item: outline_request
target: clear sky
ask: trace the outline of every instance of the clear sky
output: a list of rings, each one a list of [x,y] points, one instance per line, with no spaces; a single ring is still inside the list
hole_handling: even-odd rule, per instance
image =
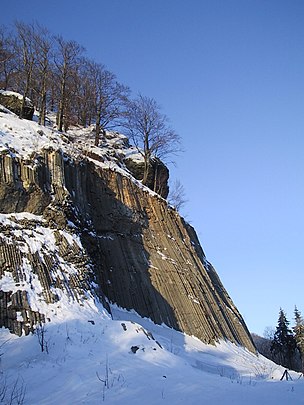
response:
[[[66,39],[76,40],[87,49],[87,56],[104,64],[117,75],[119,81],[131,87],[134,97],[139,92],[156,100],[170,119],[172,127],[182,136],[185,152],[175,158],[177,166],[171,166],[171,179],[179,179],[184,186],[188,201],[183,213],[195,228],[207,257],[213,264],[251,331],[262,334],[266,326],[276,326],[280,307],[287,311],[287,317],[292,323],[294,304],[304,313],[303,289],[304,285],[303,259],[304,231],[303,201],[304,149],[304,0],[65,0],[46,2],[35,0],[13,0],[4,2],[1,7],[0,23],[7,25],[18,19],[28,23],[35,20]]]

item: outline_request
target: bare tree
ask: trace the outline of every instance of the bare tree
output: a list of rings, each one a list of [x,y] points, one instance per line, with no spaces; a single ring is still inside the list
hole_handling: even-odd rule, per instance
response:
[[[132,140],[138,151],[143,157],[144,163],[143,184],[147,184],[149,174],[150,162],[153,156],[161,158],[164,158],[173,153],[180,151],[180,137],[174,130],[169,127],[167,117],[160,110],[159,106],[154,99],[139,95],[137,99],[129,102],[128,111],[126,116],[126,120],[124,125],[127,131],[128,135]]]
[[[0,27],[0,87],[6,91],[13,83],[12,78],[16,75],[17,71],[17,66],[15,54],[14,49],[14,38],[11,33],[8,33],[4,27]]]
[[[175,180],[175,181],[171,190],[170,188],[169,198],[168,199],[170,204],[174,206],[178,211],[186,204],[187,200],[185,196],[185,190],[183,186],[179,180]]]
[[[91,62],[90,71],[90,76],[92,80],[94,91],[94,107],[96,116],[95,137],[95,145],[98,146],[101,132],[104,136],[106,130],[112,129],[119,124],[118,120],[125,114],[128,97],[130,92],[129,88],[118,83],[114,74],[103,67],[105,66]]]
[[[23,116],[23,112],[26,104],[26,99],[29,95],[31,87],[32,77],[35,59],[34,40],[34,30],[33,26],[17,21],[15,25],[17,32],[16,53],[21,55],[21,64],[22,68],[21,71],[23,80],[22,87],[23,87],[22,92],[23,94],[22,105],[20,109],[20,118],[24,117]]]
[[[77,117],[77,122],[85,127],[91,123],[93,117],[94,91],[94,86],[92,80],[91,73],[91,69],[90,69],[92,62],[85,58],[81,58],[78,69],[74,71],[74,90],[75,98],[74,103],[75,109],[75,113]]]
[[[49,78],[50,74],[50,62],[52,50],[52,40],[47,29],[43,27],[36,23],[34,27],[34,38],[33,45],[36,56],[36,61],[35,65],[37,74],[37,78],[38,85],[37,92],[39,95],[39,121],[38,121],[40,125],[45,125],[46,113],[46,106],[48,83]]]
[[[67,106],[67,101],[71,102],[71,100],[67,100],[68,88],[68,83],[72,76],[75,70],[80,57],[84,50],[84,48],[74,41],[66,41],[60,36],[55,38],[57,46],[57,52],[55,58],[55,63],[60,83],[58,110],[56,123],[59,131],[63,131],[64,118]]]

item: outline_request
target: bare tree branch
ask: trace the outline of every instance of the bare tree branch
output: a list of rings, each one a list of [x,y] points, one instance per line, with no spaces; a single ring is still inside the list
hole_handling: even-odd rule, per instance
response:
[[[173,129],[169,127],[167,117],[160,110],[159,106],[154,99],[139,95],[137,99],[129,102],[128,109],[124,126],[127,130],[127,134],[131,139],[136,147],[143,157],[144,161],[144,172],[142,182],[146,184],[149,173],[150,161],[153,156],[164,158],[173,153],[180,151],[180,137]]]

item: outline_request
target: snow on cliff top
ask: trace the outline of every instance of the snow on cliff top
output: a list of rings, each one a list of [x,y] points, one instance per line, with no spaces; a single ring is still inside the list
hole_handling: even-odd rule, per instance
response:
[[[38,125],[36,115],[32,121],[21,119],[1,105],[0,107],[0,150],[5,150],[9,147],[15,150],[18,156],[27,158],[44,148],[62,149],[65,152],[73,156],[83,152],[91,151],[103,157],[107,157],[111,149],[115,149],[120,153],[124,148],[129,155],[133,150],[127,147],[127,138],[123,135],[116,133],[109,133],[105,143],[101,141],[101,147],[94,147],[94,138],[93,127],[83,128],[81,129],[74,127],[66,133],[62,133],[53,128],[52,120],[48,119],[48,124],[45,126]]]
[[[100,167],[116,171],[127,177],[131,178],[137,185],[153,196],[161,197],[150,189],[134,178],[122,162],[123,159],[131,159],[137,163],[143,161],[143,157],[134,146],[130,145],[126,136],[114,131],[110,131],[106,132],[106,137],[101,137],[98,148],[94,144],[94,138],[95,134],[93,125],[87,128],[73,127],[66,133],[57,131],[54,124],[55,118],[50,116],[45,127],[37,124],[37,115],[34,116],[32,121],[20,118],[0,104],[0,153],[9,150],[17,157],[21,157],[25,159],[30,159],[42,150],[45,149],[61,150],[68,155],[77,159],[81,156],[85,157]]]
[[[0,152],[9,149],[13,149],[17,157],[29,158],[34,154],[46,148],[59,149],[73,157],[77,157],[81,154],[86,155],[95,155],[99,162],[103,162],[105,167],[115,168],[121,170],[120,158],[125,157],[137,160],[142,160],[142,158],[135,148],[129,145],[127,137],[117,132],[107,132],[106,137],[101,137],[99,148],[94,145],[94,135],[93,126],[86,128],[73,127],[66,133],[62,133],[56,130],[52,118],[47,120],[47,126],[41,126],[37,124],[37,116],[34,115],[34,120],[32,121],[21,119],[0,104]]]

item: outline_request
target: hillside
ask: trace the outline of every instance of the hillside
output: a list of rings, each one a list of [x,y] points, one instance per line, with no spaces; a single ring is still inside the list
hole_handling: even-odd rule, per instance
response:
[[[142,403],[147,396],[149,403],[197,403],[203,395],[209,402],[234,403],[248,396],[255,403],[266,394],[273,403],[281,397],[289,404],[303,392],[303,381],[272,384],[282,376],[284,370],[256,354],[255,348],[243,319],[222,284],[215,270],[206,258],[194,230],[165,199],[140,183],[129,169],[140,164],[140,156],[123,135],[113,132],[107,133],[98,147],[94,145],[92,128],[73,127],[66,133],[59,133],[52,126],[51,116],[47,127],[38,126],[35,121],[22,120],[1,106],[0,113],[0,309],[2,385],[6,399],[13,392],[21,394],[26,389],[25,404],[74,403]],[[45,331],[45,346],[38,345],[37,332]]]

